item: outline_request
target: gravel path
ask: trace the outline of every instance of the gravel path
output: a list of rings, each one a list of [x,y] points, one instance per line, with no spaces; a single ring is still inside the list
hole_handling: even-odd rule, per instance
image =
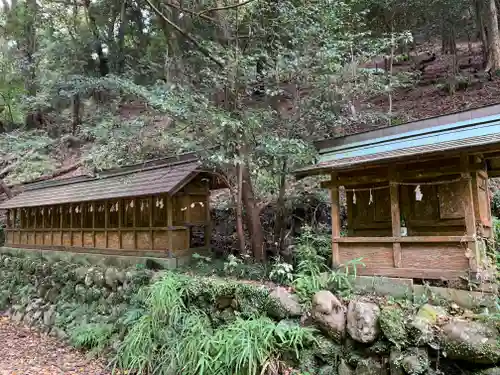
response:
[[[73,349],[68,347],[56,339],[27,328],[15,324],[7,318],[0,316],[0,375],[69,375],[74,374],[97,375],[108,375],[111,373],[106,371],[104,365],[98,361],[89,359],[83,354]]]

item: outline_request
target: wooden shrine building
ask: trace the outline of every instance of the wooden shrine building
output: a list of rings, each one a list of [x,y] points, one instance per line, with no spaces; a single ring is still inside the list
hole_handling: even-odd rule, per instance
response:
[[[318,164],[295,172],[298,177],[317,175],[329,175],[331,179],[322,184],[331,191],[332,210],[332,247],[334,263],[343,264],[347,261],[361,257],[367,267],[358,271],[365,275],[427,279],[452,279],[463,276],[468,277],[483,276],[488,273],[489,265],[486,248],[493,236],[489,195],[488,178],[500,176],[500,104],[475,110],[408,123],[335,139],[320,141],[316,145],[320,155]],[[339,206],[345,203],[347,208],[347,225],[343,228],[339,215]],[[339,200],[339,191],[345,191],[345,202]]]
[[[7,209],[6,247],[31,248],[105,254],[181,258],[190,256],[194,250],[209,247],[211,228],[210,223],[209,200],[210,189],[225,187],[216,173],[202,168],[198,160],[191,153],[182,156],[152,161],[138,165],[102,172],[95,176],[82,176],[60,180],[55,180],[25,185],[22,193],[0,204],[0,209]]]

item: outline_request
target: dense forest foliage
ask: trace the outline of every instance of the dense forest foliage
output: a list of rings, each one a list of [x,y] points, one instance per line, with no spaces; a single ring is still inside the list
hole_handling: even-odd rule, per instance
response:
[[[471,59],[464,64],[478,76],[494,81],[500,66],[500,38],[497,13],[498,3],[494,0],[314,0],[43,0],[2,0],[0,18],[0,187],[7,196],[14,194],[16,184],[80,169],[91,171],[186,151],[197,151],[206,162],[223,170],[231,187],[231,203],[236,210],[239,245],[242,253],[249,249],[257,260],[264,260],[267,254],[261,220],[262,209],[273,205],[273,242],[278,250],[284,245],[287,199],[302,187],[292,180],[290,171],[314,159],[313,140],[359,131],[374,126],[401,123],[401,116],[393,110],[393,93],[402,87],[415,87],[437,53],[452,57],[444,78],[451,94],[460,87],[463,66],[458,59],[458,42],[481,46],[480,62]],[[425,43],[439,40],[440,50],[421,50]],[[372,97],[384,97],[384,106],[373,107],[367,104]],[[398,70],[394,66],[405,60],[412,69]],[[367,68],[367,63],[381,60],[380,69]],[[250,233],[250,243],[245,243],[244,230]]]

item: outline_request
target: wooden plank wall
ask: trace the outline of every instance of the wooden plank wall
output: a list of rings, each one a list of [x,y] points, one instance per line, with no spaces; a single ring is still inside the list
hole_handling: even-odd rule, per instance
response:
[[[160,195],[51,206],[9,210],[6,242],[7,246],[51,248],[60,247],[68,249],[104,249],[116,251],[117,254],[135,254],[146,251],[156,256],[167,256],[170,251],[177,256],[188,249],[190,244],[190,225],[210,226],[209,203],[209,188],[196,186],[188,186],[172,198],[167,194]]]

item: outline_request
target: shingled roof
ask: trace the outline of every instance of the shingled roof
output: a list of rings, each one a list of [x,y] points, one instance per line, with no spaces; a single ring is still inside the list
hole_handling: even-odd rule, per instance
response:
[[[366,132],[350,136],[316,142],[316,147],[319,153],[319,159],[317,164],[296,171],[295,175],[299,177],[310,175],[327,173],[332,171],[349,169],[364,166],[370,164],[390,163],[397,159],[402,160],[419,157],[425,155],[454,151],[458,152],[500,143],[500,105],[495,105],[474,110],[457,113]]]
[[[200,173],[208,172],[202,169],[200,161],[190,154],[185,156],[157,160],[137,165],[106,171],[94,176],[80,176],[64,180],[56,180],[26,185],[22,193],[11,199],[0,203],[0,209],[41,206],[67,203],[71,203],[157,194],[164,193],[174,194]]]

